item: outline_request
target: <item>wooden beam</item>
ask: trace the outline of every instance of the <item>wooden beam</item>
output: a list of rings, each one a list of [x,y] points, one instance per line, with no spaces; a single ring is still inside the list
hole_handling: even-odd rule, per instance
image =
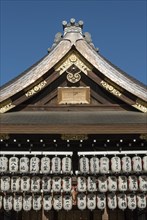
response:
[[[38,124],[24,124],[20,125],[8,124],[1,124],[1,134],[5,133],[12,134],[16,133],[19,134],[27,134],[25,133],[32,134],[80,134],[133,134],[131,133],[136,134],[146,133],[147,125],[145,124],[103,124],[89,125],[83,124],[85,125],[77,124],[62,124],[64,125],[58,124],[55,125],[51,124],[46,125]]]

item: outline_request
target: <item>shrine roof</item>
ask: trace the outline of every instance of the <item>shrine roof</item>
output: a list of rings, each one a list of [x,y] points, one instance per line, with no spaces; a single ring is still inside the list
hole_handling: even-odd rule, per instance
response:
[[[47,55],[38,62],[17,77],[13,80],[6,84],[0,88],[0,101],[2,102],[10,98],[14,95],[20,92],[28,87],[41,78],[46,73],[50,70],[60,61],[73,49],[77,51],[85,60],[97,70],[117,85],[146,102],[147,100],[147,93],[146,86],[141,83],[121,70],[110,62],[99,53],[97,47],[96,49],[92,41],[90,33],[82,33],[83,23],[81,20],[77,24],[74,19],[71,19],[69,24],[64,20],[63,23],[64,34],[58,33],[55,36],[54,42]]]

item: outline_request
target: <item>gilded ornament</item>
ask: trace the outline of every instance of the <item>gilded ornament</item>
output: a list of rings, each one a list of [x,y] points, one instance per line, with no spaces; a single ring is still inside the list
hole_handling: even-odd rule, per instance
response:
[[[77,61],[77,59],[76,55],[72,54],[69,58],[72,63],[73,63]]]
[[[140,137],[140,139],[145,140],[147,141],[147,134],[141,134]]]
[[[15,105],[11,102],[5,105],[0,108],[0,113],[4,113],[11,109],[15,107]]]
[[[88,135],[86,134],[62,134],[61,137],[62,140],[76,140],[74,141],[81,140],[87,140],[88,139]]]
[[[132,106],[139,110],[143,112],[147,112],[147,107],[137,102],[133,105]]]
[[[0,134],[0,139],[3,140],[7,140],[11,137],[7,134]]]
[[[87,72],[90,71],[90,67],[87,66],[89,65],[84,64],[84,62],[79,59],[77,55],[73,53],[74,54],[72,54],[59,66],[58,64],[58,68],[57,66],[56,71],[58,71],[60,75],[64,72],[68,70],[67,69],[73,65],[73,64],[78,67],[81,71],[87,75]]]
[[[35,94],[44,88],[47,83],[45,80],[41,82],[37,85],[36,85],[30,90],[25,93],[26,96],[29,97]]]
[[[120,97],[122,95],[121,92],[120,92],[116,89],[110,84],[109,84],[106,82],[102,80],[101,82],[100,82],[103,87],[111,93],[115,95],[115,96],[119,96]]]

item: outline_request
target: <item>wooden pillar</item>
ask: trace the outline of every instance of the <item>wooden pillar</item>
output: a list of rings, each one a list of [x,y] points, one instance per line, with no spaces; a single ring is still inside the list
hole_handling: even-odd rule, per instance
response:
[[[103,213],[102,216],[102,220],[109,220],[108,212],[108,208],[105,208]]]

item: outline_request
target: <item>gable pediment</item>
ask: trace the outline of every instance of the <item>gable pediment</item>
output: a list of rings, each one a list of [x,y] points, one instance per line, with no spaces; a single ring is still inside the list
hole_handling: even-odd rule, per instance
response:
[[[123,90],[118,86],[106,79],[103,74],[97,71],[78,53],[74,50],[72,50],[58,63],[54,67],[38,80],[26,88],[20,93],[16,94],[13,98],[13,104],[15,104],[15,110],[33,109],[40,110],[47,109],[64,108],[66,110],[65,106],[70,106],[71,109],[84,107],[86,104],[86,109],[94,107],[95,110],[110,108],[112,111],[113,107],[115,111],[118,107],[118,109],[131,109],[126,101],[122,99]]]

